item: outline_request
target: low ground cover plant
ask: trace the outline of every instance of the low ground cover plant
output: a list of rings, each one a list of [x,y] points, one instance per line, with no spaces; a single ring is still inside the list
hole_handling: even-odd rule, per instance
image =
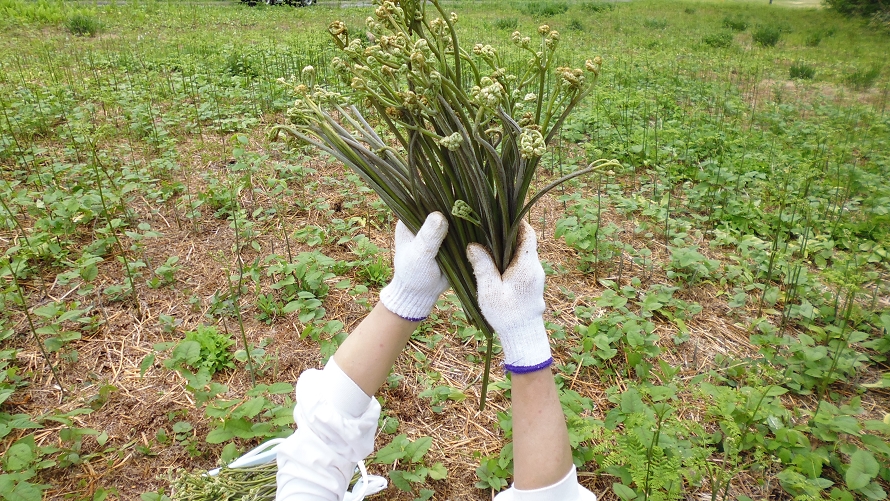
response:
[[[543,23],[560,36],[554,67],[582,68],[593,46],[604,56],[596,89],[579,102],[538,158],[528,196],[604,157],[621,161],[612,171],[574,178],[544,194],[525,216],[541,236],[541,257],[548,274],[546,327],[551,332],[557,381],[582,482],[603,498],[884,499],[890,487],[886,388],[890,327],[888,307],[888,84],[886,35],[865,23],[820,10],[773,5],[640,0],[632,2],[580,2],[546,19],[491,1],[456,3],[455,35],[482,78],[498,71],[484,63],[491,46],[505,75],[524,73],[533,54],[510,39],[512,31],[529,34],[538,53]],[[312,65],[316,84],[350,98],[386,146],[399,145],[386,124],[329,63],[340,54],[325,31],[333,19],[342,19],[363,51],[383,41],[369,39],[364,21],[378,7],[320,4],[310,9],[249,8],[236,2],[207,4],[147,2],[84,6],[52,1],[0,0],[0,244],[0,499],[177,499],[183,482],[207,482],[203,474],[266,440],[291,433],[294,377],[307,368],[321,366],[376,301],[380,286],[388,280],[394,215],[368,185],[341,163],[295,143],[265,140],[269,125],[284,121],[295,97],[280,83]],[[510,379],[493,369],[486,411],[477,410],[489,339],[450,292],[415,334],[379,396],[382,408],[377,460],[369,469],[392,480],[385,499],[489,498],[512,481]],[[748,36],[724,25],[724,19],[744,20],[748,33],[763,25],[781,26],[783,37],[773,48],[747,50]],[[103,22],[96,37],[72,35],[65,22],[79,11]],[[792,61],[816,68],[817,85],[789,82]],[[717,50],[703,40],[724,31],[737,47]],[[471,90],[477,79],[466,62],[462,80]],[[251,474],[269,492],[269,470]],[[664,28],[646,27],[646,19],[664,20]]]

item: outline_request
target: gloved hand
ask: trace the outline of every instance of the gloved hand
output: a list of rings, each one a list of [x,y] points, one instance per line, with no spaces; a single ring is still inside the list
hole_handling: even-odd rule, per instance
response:
[[[445,217],[439,212],[430,213],[416,236],[400,221],[396,224],[395,235],[394,275],[392,281],[380,292],[380,300],[388,310],[409,321],[421,321],[427,317],[441,294],[448,288],[448,282],[435,260],[439,248],[447,233],[448,223]]]
[[[519,234],[519,242],[513,260],[502,277],[487,250],[479,244],[470,244],[466,250],[476,278],[478,303],[485,318],[498,335],[503,348],[506,370],[516,373],[528,373],[548,367],[553,361],[543,318],[545,303],[543,298],[545,274],[538,258],[535,232],[527,222],[523,221]]]

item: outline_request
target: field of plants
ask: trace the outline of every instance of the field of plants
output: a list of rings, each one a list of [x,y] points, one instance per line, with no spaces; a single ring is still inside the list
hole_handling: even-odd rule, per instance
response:
[[[560,32],[560,57],[574,67],[597,55],[603,60],[596,89],[577,107],[543,157],[531,193],[599,158],[618,159],[620,168],[574,179],[546,195],[530,214],[548,277],[546,318],[580,481],[605,500],[748,499],[886,499],[890,490],[890,371],[890,33],[866,22],[790,1],[671,0],[510,2],[458,0],[444,5],[455,12],[461,45],[491,44],[510,73],[521,72],[526,58],[510,40],[514,30],[533,35],[543,23]],[[271,126],[284,123],[295,98],[287,81],[311,64],[317,80],[348,93],[329,66],[335,50],[327,26],[339,19],[360,39],[375,6],[324,1],[310,8],[249,6],[234,2],[74,2],[0,0],[0,501],[166,499],[215,488],[195,477],[271,438],[291,433],[294,381],[303,370],[320,366],[371,308],[391,275],[393,215],[355,173],[311,147],[268,137]],[[455,296],[447,293],[420,327],[379,395],[383,410],[370,472],[387,476],[391,486],[374,500],[484,500],[510,483],[512,472],[510,381],[495,364],[485,410],[478,410],[486,339],[469,321]]]

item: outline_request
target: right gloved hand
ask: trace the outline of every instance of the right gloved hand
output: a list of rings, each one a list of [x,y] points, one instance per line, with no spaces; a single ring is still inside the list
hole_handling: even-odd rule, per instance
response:
[[[527,222],[522,221],[518,239],[519,243],[512,261],[502,277],[485,247],[478,244],[470,244],[467,249],[467,255],[476,276],[478,302],[484,316],[499,337],[504,353],[506,370],[516,373],[528,373],[549,367],[553,362],[548,338],[543,319],[545,304],[543,297],[545,274],[538,258],[535,232]]]

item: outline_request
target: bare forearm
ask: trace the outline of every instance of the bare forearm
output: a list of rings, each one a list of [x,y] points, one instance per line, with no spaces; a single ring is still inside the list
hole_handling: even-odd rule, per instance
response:
[[[360,323],[339,348],[334,356],[336,363],[367,395],[372,396],[386,379],[399,354],[404,348],[418,324],[404,319],[390,311],[379,302],[368,316]]]
[[[559,401],[556,387],[551,370],[548,368],[529,373],[512,375],[512,391],[514,454],[514,475],[516,488],[526,490],[536,489],[552,485],[564,478],[573,466],[565,418]]]

